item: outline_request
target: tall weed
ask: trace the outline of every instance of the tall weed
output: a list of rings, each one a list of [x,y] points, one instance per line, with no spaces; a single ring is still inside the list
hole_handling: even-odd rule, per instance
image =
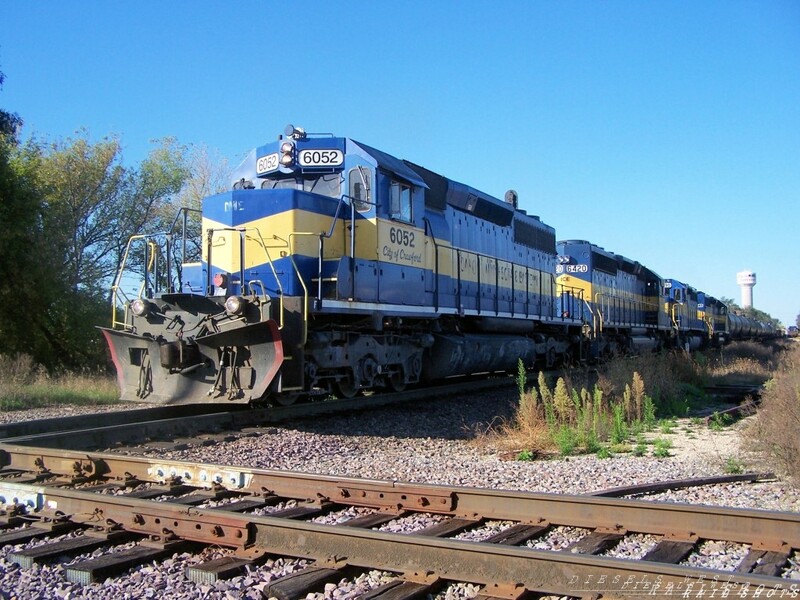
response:
[[[789,349],[782,356],[775,372],[762,393],[761,404],[757,411],[753,424],[745,432],[749,448],[765,457],[777,471],[797,482],[800,481],[800,437],[797,433],[800,429],[800,342],[789,342]]]
[[[737,377],[755,380],[762,376],[766,368],[759,360],[770,364],[775,360],[774,352],[752,344],[732,345],[722,350],[713,350],[706,354],[665,353],[644,355],[633,358],[618,358],[599,367],[596,372],[589,369],[565,370],[553,383],[544,372],[538,372],[536,385],[528,390],[525,367],[520,360],[517,376],[519,403],[513,419],[498,429],[496,438],[504,438],[503,444],[537,454],[555,452],[565,455],[578,451],[595,452],[604,444],[623,445],[642,432],[654,430],[658,423],[671,423],[667,419],[686,416],[694,405],[703,399],[702,385],[717,381],[722,368],[722,377],[735,372]],[[750,351],[758,358],[747,358]],[[660,454],[669,454],[662,447]]]

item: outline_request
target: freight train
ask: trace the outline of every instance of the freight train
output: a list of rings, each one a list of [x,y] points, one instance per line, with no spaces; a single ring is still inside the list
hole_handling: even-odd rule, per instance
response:
[[[288,126],[277,140],[252,150],[237,170],[229,191],[208,197],[202,204],[198,260],[190,261],[189,212],[184,210],[181,231],[132,237],[112,291],[113,325],[102,330],[110,349],[123,399],[164,404],[215,402],[254,403],[266,401],[288,404],[301,397],[351,397],[367,389],[401,390],[410,385],[479,372],[516,371],[519,359],[528,367],[551,367],[562,362],[591,361],[612,355],[668,348],[692,349],[737,338],[769,335],[767,327],[729,313],[725,304],[677,280],[663,278],[641,264],[582,240],[556,242],[555,229],[519,207],[516,192],[508,191],[502,200],[354,140]],[[142,280],[137,294],[125,294],[126,281]]]

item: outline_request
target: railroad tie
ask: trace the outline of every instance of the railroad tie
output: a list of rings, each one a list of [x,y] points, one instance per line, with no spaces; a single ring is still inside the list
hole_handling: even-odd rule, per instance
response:
[[[595,531],[576,541],[564,549],[564,551],[573,553],[595,555],[599,554],[613,547],[624,537],[623,534]]]
[[[368,529],[379,526],[402,517],[408,513],[402,512],[398,513],[378,512],[372,514],[362,515],[341,523],[342,526],[348,527]]]
[[[0,534],[0,546],[10,544],[18,544],[25,543],[33,539],[51,535],[61,535],[79,527],[75,524],[70,522],[60,522],[58,523],[42,523],[42,525],[35,524],[28,527],[24,527],[10,530]]]
[[[263,591],[264,597],[274,597],[280,600],[298,600],[328,583],[341,580],[345,576],[343,570],[324,567],[311,566],[299,571],[282,577],[269,584]]]
[[[188,579],[199,584],[213,584],[220,580],[229,579],[238,575],[245,571],[246,567],[255,564],[256,561],[232,556],[228,556],[207,561],[189,567],[185,570],[185,574]]]
[[[138,545],[130,549],[90,559],[71,565],[65,569],[65,577],[70,582],[86,585],[93,582],[103,581],[107,578],[121,573],[132,567],[163,558],[191,547],[189,543],[179,541],[162,544]]]
[[[736,571],[740,573],[750,573],[776,577],[780,575],[789,558],[790,554],[787,552],[760,550],[751,548],[741,563],[737,566]]]
[[[311,503],[298,505],[298,506],[282,509],[268,514],[267,516],[289,519],[301,519],[318,516],[329,512],[333,507],[332,503],[324,502],[320,504]]]
[[[240,513],[246,512],[266,507],[276,503],[281,500],[276,497],[269,498],[246,498],[232,502],[227,504],[205,509],[211,511],[222,511]]]
[[[382,585],[361,596],[361,600],[411,600],[423,597],[433,593],[438,584],[420,583],[409,581],[405,581],[398,579]]]
[[[535,525],[522,523],[518,523],[487,538],[484,542],[489,543],[514,546],[523,544],[529,540],[539,536],[549,529],[549,525]]]
[[[53,561],[62,556],[69,556],[93,550],[97,548],[129,540],[134,536],[126,532],[119,531],[106,534],[86,534],[47,543],[31,548],[9,553],[8,559],[23,568],[31,568],[33,564]]]
[[[675,540],[660,540],[646,555],[642,557],[642,561],[660,562],[672,564],[677,564],[691,554],[695,546],[695,542]]]
[[[414,535],[433,537],[446,537],[460,533],[465,530],[480,524],[484,520],[478,519],[451,518],[421,530],[414,532]]]

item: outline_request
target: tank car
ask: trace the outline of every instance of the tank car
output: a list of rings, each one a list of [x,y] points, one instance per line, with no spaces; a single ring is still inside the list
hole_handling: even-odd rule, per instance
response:
[[[192,263],[176,256],[177,234],[140,236],[129,243],[131,257],[138,243],[146,254],[138,263],[126,260],[114,284],[114,325],[103,329],[116,369],[123,399],[166,404],[227,401],[242,403],[273,399],[283,404],[308,395],[336,393],[347,398],[366,388],[385,387],[397,390],[418,382],[482,371],[515,370],[518,362],[552,364],[568,352],[571,332],[580,332],[582,317],[562,306],[554,277],[556,257],[554,229],[518,208],[514,192],[502,200],[351,139],[327,134],[311,134],[290,125],[277,140],[254,149],[237,169],[231,190],[205,199],[202,205],[202,259]],[[123,282],[136,276],[145,279],[137,294],[125,295]]]

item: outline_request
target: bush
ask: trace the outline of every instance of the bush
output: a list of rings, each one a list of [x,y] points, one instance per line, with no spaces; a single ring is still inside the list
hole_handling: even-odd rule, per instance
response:
[[[772,465],[775,470],[795,481],[800,481],[800,437],[797,432],[800,428],[800,343],[793,343],[791,349],[784,353],[771,381],[765,386],[760,407],[758,408],[754,422],[745,432],[749,448],[762,454]]]

